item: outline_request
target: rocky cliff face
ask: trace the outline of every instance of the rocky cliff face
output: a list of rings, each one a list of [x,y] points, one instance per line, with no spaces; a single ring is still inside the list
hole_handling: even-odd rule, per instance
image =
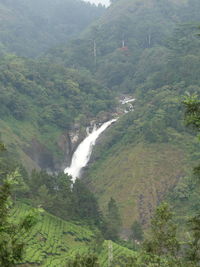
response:
[[[44,169],[48,171],[57,171],[64,170],[64,168],[70,164],[73,153],[79,144],[85,137],[87,133],[85,129],[78,127],[80,128],[75,128],[72,131],[61,134],[57,141],[55,139],[55,145],[58,149],[56,150],[60,151],[59,156],[51,151],[48,146],[41,142],[35,137],[30,141],[24,145],[23,145],[22,149],[26,156],[34,163],[32,167],[30,166],[29,170],[34,168],[39,169]]]
[[[56,168],[59,169],[64,170],[66,167],[70,165],[73,154],[78,146],[84,139],[87,135],[87,134],[93,130],[95,124],[98,128],[99,127],[105,122],[111,119],[114,115],[114,114],[107,113],[104,112],[97,117],[97,118],[90,120],[90,121],[87,127],[84,127],[79,124],[75,124],[72,131],[67,132],[63,133],[59,138],[58,142],[57,142],[60,149],[64,154],[64,160],[61,165],[59,162]]]
[[[52,169],[52,166],[54,166],[53,157],[52,155],[46,146],[41,143],[35,138],[33,138],[30,142],[30,143],[26,145],[23,149],[23,150],[27,155],[27,156],[31,158],[31,160],[37,164],[38,168],[50,170]]]
[[[64,154],[64,157],[61,163],[58,162],[55,167],[58,169],[64,170],[67,166],[69,166],[71,162],[72,156],[77,147],[82,141],[85,137],[87,133],[83,128],[78,128],[80,129],[74,129],[73,131],[67,132],[62,134],[57,142],[59,147]]]
[[[119,114],[111,114],[107,112],[103,112],[96,118],[91,118],[88,122],[88,127],[84,126],[79,123],[74,124],[71,130],[61,133],[54,141],[52,135],[51,138],[53,144],[51,148],[48,142],[41,141],[37,135],[31,139],[19,144],[18,150],[22,150],[25,156],[29,162],[28,170],[30,171],[35,168],[38,169],[44,169],[51,172],[58,171],[63,171],[66,167],[70,165],[73,153],[81,142],[82,142],[89,132],[91,132],[94,126],[94,125],[101,126],[105,122],[109,120],[113,117],[115,117]]]

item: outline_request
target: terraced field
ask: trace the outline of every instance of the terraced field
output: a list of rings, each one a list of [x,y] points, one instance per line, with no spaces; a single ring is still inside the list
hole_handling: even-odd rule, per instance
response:
[[[31,233],[24,235],[23,238],[27,245],[23,261],[18,265],[31,266],[56,267],[62,267],[66,266],[66,262],[71,259],[77,254],[87,253],[89,247],[94,238],[94,233],[88,228],[79,224],[64,221],[54,216],[44,212],[41,217],[38,223],[32,229]],[[110,241],[104,241],[103,248],[99,256],[99,260],[100,266],[104,267],[108,267],[108,263],[109,253],[113,254],[113,258],[119,257],[121,255],[134,255],[134,253],[130,250],[120,246]],[[29,211],[30,207],[22,204],[17,204],[13,210],[13,220],[17,221]]]

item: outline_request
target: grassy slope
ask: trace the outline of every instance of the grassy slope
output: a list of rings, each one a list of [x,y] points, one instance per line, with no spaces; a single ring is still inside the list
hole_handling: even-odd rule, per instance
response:
[[[24,239],[27,245],[27,249],[26,249],[23,262],[24,266],[37,266],[60,267],[65,266],[67,260],[71,259],[78,253],[82,253],[87,252],[91,242],[92,242],[94,237],[94,233],[86,226],[81,225],[81,223],[76,224],[71,222],[67,222],[60,219],[45,212],[40,220],[32,230],[30,234],[24,235]],[[13,217],[16,222],[23,216],[27,213],[30,208],[27,205],[17,204],[13,211]],[[112,242],[114,257],[122,255],[134,255],[135,252],[120,246]],[[104,241],[103,248],[99,256],[99,261],[102,267],[107,266],[108,252],[108,241]]]
[[[3,142],[9,149],[9,151],[16,151],[16,147],[20,158],[24,165],[26,165],[29,171],[34,168],[38,168],[37,164],[23,152],[22,148],[23,144],[22,140],[20,138],[17,133],[14,132],[14,129],[7,124],[8,121],[6,122],[2,120],[0,120],[1,138]],[[22,128],[22,132],[24,133],[24,131]]]
[[[28,171],[30,171],[34,168],[38,169],[39,167],[35,161],[33,161],[23,149],[30,145],[32,139],[36,139],[42,144],[46,146],[51,152],[53,156],[53,154],[62,159],[64,156],[58,149],[57,142],[62,133],[61,130],[55,127],[51,126],[47,129],[46,133],[41,133],[38,128],[38,126],[31,122],[30,123],[27,121],[23,122],[10,117],[6,120],[0,120],[1,138],[9,150],[15,152],[13,153],[18,153],[17,157],[19,158]]]
[[[105,210],[110,197],[114,197],[118,203],[122,218],[124,228],[129,228],[135,219],[139,219],[145,225],[148,221],[154,208],[166,195],[174,186],[180,178],[186,174],[187,166],[187,154],[184,150],[183,147],[170,144],[166,144],[158,143],[152,144],[138,143],[140,144],[126,146],[120,145],[115,146],[109,153],[107,156],[93,164],[89,170],[89,183],[92,189],[98,196],[101,207]]]

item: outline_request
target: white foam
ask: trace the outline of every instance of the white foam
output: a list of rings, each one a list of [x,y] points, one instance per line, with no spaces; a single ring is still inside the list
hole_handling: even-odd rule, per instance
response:
[[[74,183],[76,179],[80,177],[81,171],[88,163],[90,159],[93,147],[95,145],[96,141],[102,132],[104,132],[111,124],[117,120],[118,119],[112,119],[112,120],[105,122],[102,126],[97,129],[95,125],[92,132],[92,133],[89,134],[80,144],[77,148],[73,155],[71,165],[64,170],[65,173],[72,176],[72,180]]]

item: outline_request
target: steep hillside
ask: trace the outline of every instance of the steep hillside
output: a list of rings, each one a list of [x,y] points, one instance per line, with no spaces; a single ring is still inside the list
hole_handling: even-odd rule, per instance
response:
[[[135,219],[140,220],[141,224],[147,226],[154,208],[176,185],[181,178],[187,175],[187,166],[199,156],[197,142],[192,140],[192,131],[186,130],[183,124],[183,117],[184,111],[181,104],[181,97],[187,91],[191,93],[200,91],[200,81],[199,77],[200,63],[200,41],[198,37],[198,21],[200,21],[200,2],[196,0],[181,1],[163,0],[135,0],[115,1],[99,21],[92,24],[79,38],[72,41],[66,46],[53,49],[40,59],[35,62],[22,59],[5,57],[2,61],[1,83],[2,99],[1,111],[3,115],[0,123],[4,128],[2,132],[2,139],[13,149],[18,150],[22,159],[30,169],[36,166],[48,169],[54,166],[65,158],[68,163],[75,148],[85,135],[85,127],[89,125],[91,120],[104,121],[114,115],[122,117],[99,143],[93,157],[96,162],[92,163],[85,174],[85,180],[97,195],[103,209],[109,198],[113,196],[118,202],[121,212],[125,229],[129,228]],[[116,106],[115,97],[122,97],[127,93],[136,98],[135,111],[125,115],[116,113]],[[59,170],[62,164],[57,164]],[[52,155],[56,156],[55,161]]]
[[[24,234],[23,239],[25,240],[27,248],[23,260],[19,266],[28,266],[65,267],[68,261],[74,258],[77,253],[81,254],[88,253],[89,250],[94,248],[95,230],[93,231],[86,226],[81,224],[81,222],[67,222],[60,219],[45,212],[42,215],[39,221],[28,235]],[[107,266],[108,262],[108,248],[110,244],[113,249],[113,259],[115,260],[121,256],[136,256],[137,253],[112,242],[104,241],[101,252],[99,254],[99,262],[101,267]],[[29,211],[30,207],[19,203],[13,210],[13,220],[16,222]]]
[[[44,0],[36,1],[29,0],[25,1],[21,0],[17,2],[13,0],[0,0],[0,52],[14,52],[21,56],[28,56],[35,57],[46,51],[54,46],[64,44],[71,38],[76,36],[89,25],[92,21],[101,16],[105,9],[99,6],[98,8],[82,1],[78,0],[60,0],[54,1]]]
[[[51,60],[57,60],[69,66],[74,65],[81,68],[86,67],[104,84],[115,91],[126,92],[134,92],[135,88],[138,84],[142,83],[144,78],[140,76],[143,71],[140,66],[140,62],[145,60],[148,56],[150,61],[154,52],[154,62],[151,62],[151,67],[155,71],[159,70],[166,58],[168,52],[167,49],[152,49],[159,46],[166,48],[170,36],[178,25],[182,23],[188,23],[200,21],[200,14],[195,10],[199,10],[200,6],[199,2],[195,0],[185,1],[186,0],[174,1],[165,0],[163,1],[153,0],[149,1],[145,0],[140,1],[136,0],[127,0],[125,1],[115,1],[102,17],[85,30],[80,39],[71,43],[68,47],[62,47],[52,52],[49,56]],[[92,52],[95,46],[95,53]]]
[[[186,162],[186,156],[183,150],[180,148],[170,144],[147,144],[141,143],[136,145],[121,146],[110,151],[111,155],[107,156],[104,160],[96,163],[90,171],[90,184],[91,188],[95,193],[99,199],[101,207],[105,210],[108,202],[111,196],[116,200],[120,209],[124,224],[124,227],[127,228],[131,226],[135,220],[139,220],[144,227],[148,223],[154,209],[166,196],[168,191],[172,190],[181,177],[185,176],[187,172],[186,170],[188,166]]]
[[[195,12],[193,5],[198,5],[197,1],[153,1],[128,1],[124,7],[121,1],[116,2],[105,16],[106,24],[102,23],[97,40],[104,40],[101,48],[110,46],[110,50],[101,50],[101,55],[99,59],[99,64],[96,76],[102,79],[104,83],[115,91],[131,93],[136,99],[134,112],[124,115],[99,143],[95,150],[93,157],[94,161],[85,174],[85,180],[93,191],[97,194],[102,207],[105,211],[106,203],[110,197],[114,197],[118,202],[120,208],[125,229],[129,228],[136,218],[145,227],[148,223],[155,206],[167,197],[168,193],[172,191],[182,178],[188,175],[192,168],[187,167],[194,165],[199,156],[198,151],[199,147],[198,142],[193,140],[192,131],[186,130],[183,122],[184,116],[184,110],[181,103],[186,92],[199,92],[200,86],[199,74],[200,66],[197,60],[199,54],[198,21],[200,21],[200,14]],[[112,35],[108,28],[111,24],[120,26],[115,28],[118,36]],[[121,39],[127,41],[127,46],[117,50],[117,40],[119,44]],[[124,25],[129,25],[128,28],[124,28],[119,31],[122,20],[126,21]],[[117,14],[112,20],[109,12]],[[132,46],[134,40],[135,47]]]
[[[1,204],[1,243],[7,255],[16,253],[12,240],[23,239],[27,246],[22,262],[17,261],[19,266],[35,266],[66,267],[68,261],[74,259],[79,252],[81,256],[95,251],[100,266],[163,266],[195,266],[199,264],[199,255],[195,256],[199,236],[199,216],[195,222],[198,227],[188,233],[179,227],[179,240],[176,236],[176,222],[182,226],[189,216],[197,211],[200,203],[199,190],[199,182],[191,180],[191,170],[200,156],[200,145],[199,138],[195,138],[193,129],[184,127],[184,115],[183,96],[195,93],[200,94],[200,40],[199,36],[200,4],[199,0],[115,0],[99,20],[93,23],[83,32],[81,31],[105,10],[78,1],[66,0],[21,1],[4,0],[0,1],[0,14],[2,21],[0,28],[1,45],[0,68],[0,190]],[[82,180],[76,179],[75,184],[69,175],[63,173],[63,164],[69,164],[73,153],[80,142],[85,138],[88,127],[93,128],[95,123],[99,124],[116,117],[115,123],[100,137],[92,155],[92,160],[83,172]],[[28,235],[26,231],[20,236],[12,222],[19,223],[31,206],[44,208],[39,221]],[[167,202],[155,209],[166,198],[177,212],[175,220]],[[30,59],[18,56],[23,55],[33,57],[49,49],[42,58]],[[133,106],[129,103],[123,104],[127,96],[135,99]],[[62,46],[68,39],[81,32],[79,37]],[[11,217],[10,210],[12,197],[14,204]],[[70,12],[66,22],[66,10]],[[88,16],[94,9],[94,17]],[[150,228],[150,220],[156,210]],[[81,11],[83,20],[78,21]],[[21,257],[12,257],[14,262]],[[25,223],[21,232],[27,229]],[[16,52],[17,56],[9,52]],[[60,44],[55,48],[51,47]]]
[[[154,98],[148,106],[144,100],[135,105],[135,111],[123,116],[100,140],[94,150],[93,156],[93,161],[89,166],[84,176],[86,181],[92,190],[97,195],[102,208],[106,213],[106,204],[112,196],[118,203],[121,212],[125,234],[129,233],[127,230],[135,220],[139,220],[145,228],[148,224],[153,211],[156,206],[167,197],[169,192],[172,192],[175,187],[191,170],[191,166],[194,165],[199,154],[198,151],[199,147],[198,140],[194,140],[190,131],[185,131],[182,121],[183,117],[183,110],[181,106],[181,100],[178,96],[172,95],[172,92],[168,92],[168,101],[165,92],[154,94]],[[161,98],[163,93],[165,94],[165,98]]]
[[[90,125],[90,121],[98,117],[110,116],[106,113],[113,109],[114,102],[111,94],[108,89],[102,86],[99,82],[95,80],[87,70],[78,70],[71,68],[66,68],[60,65],[50,64],[42,60],[34,61],[24,59],[11,55],[7,55],[1,58],[0,69],[1,69],[0,80],[0,100],[1,104],[0,108],[1,116],[0,120],[2,141],[18,156],[14,157],[21,159],[28,170],[38,167],[46,169],[50,169],[61,168],[62,164],[65,160],[65,164],[70,161],[71,154],[75,147],[86,134],[86,126]]]
[[[98,267],[107,267],[108,265],[115,266],[131,266],[139,267],[143,265],[148,266],[155,266],[158,264],[162,264],[159,266],[167,267],[171,264],[173,264],[173,260],[164,256],[160,257],[155,255],[152,257],[148,253],[136,251],[129,249],[109,240],[97,240],[97,233],[95,229],[92,230],[80,222],[63,221],[45,212],[42,214],[40,219],[29,234],[25,234],[21,237],[26,241],[26,246],[23,260],[15,266],[22,266],[27,267],[31,266],[54,267],[70,267],[75,265],[70,263],[75,259],[76,255],[90,255],[90,253],[95,252],[97,256]],[[13,220],[17,222],[31,210],[29,206],[18,203],[13,209]],[[171,265],[176,267],[180,266],[174,261],[174,265]]]
[[[60,168],[64,157],[69,164],[71,155],[75,147],[71,141],[78,138],[77,144],[85,134],[85,128],[93,119],[104,120],[115,112],[115,96],[128,93],[136,97],[135,112],[123,116],[113,129],[106,136],[95,156],[96,162],[89,169],[85,176],[91,187],[98,195],[102,208],[111,196],[115,197],[118,201],[122,215],[128,215],[132,209],[134,214],[124,221],[125,228],[129,227],[136,218],[146,226],[154,208],[167,194],[176,185],[178,180],[186,175],[187,162],[190,152],[197,153],[195,149],[196,143],[189,145],[191,132],[186,132],[183,123],[183,112],[180,96],[187,92],[199,91],[199,52],[200,42],[197,36],[197,24],[191,22],[200,20],[200,14],[196,11],[200,4],[196,0],[184,1],[162,1],[152,0],[132,1],[116,1],[99,21],[89,27],[80,38],[73,41],[66,47],[55,48],[42,59],[35,63],[31,62],[19,63],[22,59],[14,59],[8,72],[2,71],[3,81],[10,80],[1,84],[6,88],[3,98],[4,104],[2,109],[4,116],[1,122],[3,127],[2,138],[10,147],[17,144],[17,149],[28,169],[38,166],[44,168],[50,168],[56,165]],[[12,92],[14,87],[17,99],[8,100],[8,92]],[[113,185],[107,188],[107,181]],[[122,184],[124,194],[120,193]],[[193,161],[191,156],[188,162]]]

